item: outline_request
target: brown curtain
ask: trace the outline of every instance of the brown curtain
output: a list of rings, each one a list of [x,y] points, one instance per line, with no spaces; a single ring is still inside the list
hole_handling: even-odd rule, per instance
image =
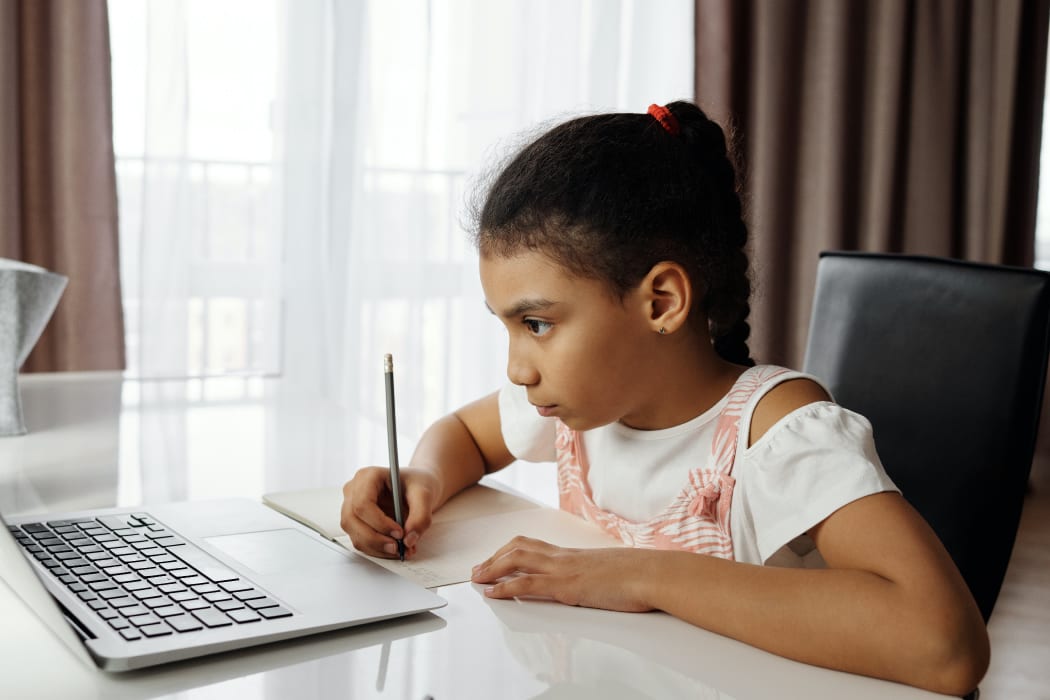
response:
[[[1046,65],[1049,0],[696,0],[696,100],[713,118],[732,128],[742,162],[755,274],[751,351],[758,361],[802,365],[818,254],[827,249],[903,252],[1018,265],[1033,263],[1039,153]]]
[[[22,370],[39,371],[123,369],[125,360],[118,255],[117,207],[112,132],[110,53],[106,0],[0,0],[0,256],[32,263],[69,277],[69,284],[50,323]]]

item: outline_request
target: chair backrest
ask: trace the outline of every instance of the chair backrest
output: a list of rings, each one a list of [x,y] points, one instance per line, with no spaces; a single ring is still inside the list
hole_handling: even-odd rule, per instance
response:
[[[1011,554],[1031,466],[1046,375],[1050,327],[1050,274],[1036,270],[916,256],[838,252],[821,254],[804,370],[825,381],[835,400],[871,420],[877,449],[889,476],[939,536],[967,582],[986,620],[994,607]]]

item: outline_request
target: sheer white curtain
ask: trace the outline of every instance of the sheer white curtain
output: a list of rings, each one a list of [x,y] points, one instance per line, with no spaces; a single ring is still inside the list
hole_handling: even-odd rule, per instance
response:
[[[381,358],[386,351],[395,354],[402,450],[407,455],[429,421],[498,387],[505,377],[505,333],[485,308],[465,224],[465,204],[478,176],[543,123],[592,110],[644,111],[650,103],[692,96],[692,0],[515,0],[295,1],[110,0],[114,34],[115,118],[121,193],[124,270],[132,372],[144,377],[280,373],[287,389],[318,398],[311,404],[322,427],[327,405],[352,417],[321,429],[318,449],[338,457],[315,478],[333,480],[346,474],[347,464],[385,463]],[[117,33],[121,22],[138,27],[137,37]],[[142,89],[121,92],[121,76]],[[138,106],[122,112],[121,96]]]

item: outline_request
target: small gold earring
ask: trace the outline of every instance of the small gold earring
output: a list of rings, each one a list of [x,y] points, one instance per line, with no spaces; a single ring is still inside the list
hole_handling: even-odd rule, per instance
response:
[[[659,331],[658,331],[660,335],[665,335],[666,333],[667,332],[665,327],[660,327]]]

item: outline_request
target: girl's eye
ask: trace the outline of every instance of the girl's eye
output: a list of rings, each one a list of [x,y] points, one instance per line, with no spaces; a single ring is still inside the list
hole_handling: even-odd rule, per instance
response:
[[[523,322],[529,329],[532,334],[536,336],[544,336],[553,326],[553,324],[541,320],[526,318]]]

